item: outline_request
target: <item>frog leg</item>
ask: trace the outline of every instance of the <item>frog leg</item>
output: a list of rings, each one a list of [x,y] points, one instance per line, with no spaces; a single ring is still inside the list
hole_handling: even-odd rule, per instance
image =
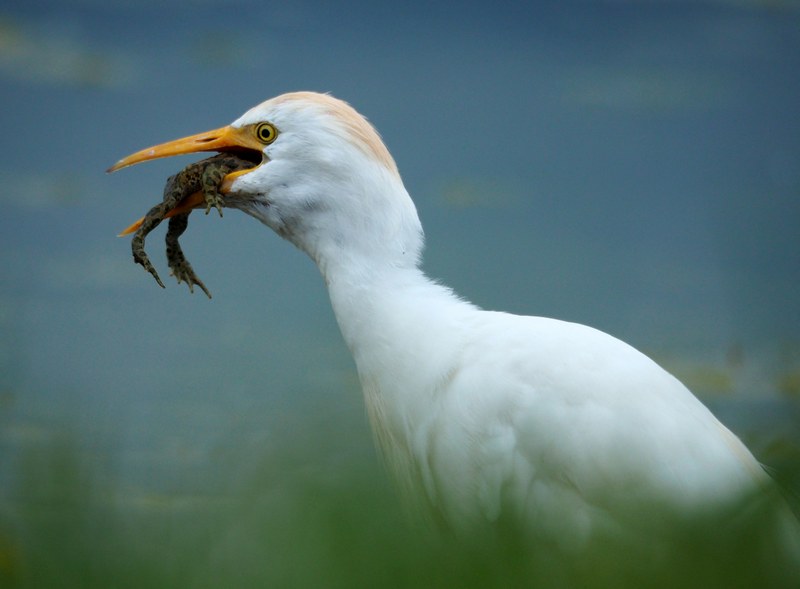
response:
[[[179,243],[179,238],[188,226],[188,218],[190,213],[182,213],[174,216],[170,218],[166,238],[166,251],[168,263],[171,270],[171,274],[176,278],[178,283],[185,281],[189,285],[189,290],[193,293],[194,285],[199,286],[210,299],[212,296],[204,284],[197,276],[185,256]]]
[[[150,209],[143,219],[141,225],[137,230],[134,235],[131,242],[131,246],[134,262],[143,266],[145,270],[151,274],[159,285],[164,289],[165,287],[145,251],[145,239],[148,233],[160,224],[169,208],[165,203],[160,203]]]
[[[162,222],[168,211],[172,210],[190,189],[186,189],[186,185],[191,183],[191,179],[195,179],[200,173],[195,169],[190,170],[188,169],[168,178],[165,187],[162,202],[151,208],[143,219],[141,225],[134,234],[131,243],[132,252],[135,263],[142,265],[154,278],[161,288],[165,287],[144,249],[146,236]]]

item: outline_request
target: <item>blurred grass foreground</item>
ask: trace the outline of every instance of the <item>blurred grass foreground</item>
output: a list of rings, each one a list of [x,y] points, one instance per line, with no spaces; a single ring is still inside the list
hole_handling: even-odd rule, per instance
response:
[[[88,448],[76,433],[61,429],[42,434],[14,457],[13,474],[0,497],[0,588],[107,587],[210,587],[620,587],[602,553],[576,571],[564,571],[546,561],[531,561],[511,544],[488,542],[462,547],[446,536],[434,535],[407,521],[370,444],[364,426],[316,412],[314,434],[290,421],[275,435],[276,441],[254,457],[246,446],[228,451],[207,465],[207,477],[201,481],[153,485],[150,489],[131,488],[115,470],[114,460],[96,448]],[[631,566],[630,587],[761,587],[761,580],[749,572],[750,552],[758,547],[745,536],[725,539],[740,553],[720,559],[723,548],[710,543],[703,524],[687,528],[680,537],[689,544],[696,542],[697,559],[655,570],[649,565]],[[796,471],[784,477],[796,480]],[[637,558],[634,546],[630,558]]]

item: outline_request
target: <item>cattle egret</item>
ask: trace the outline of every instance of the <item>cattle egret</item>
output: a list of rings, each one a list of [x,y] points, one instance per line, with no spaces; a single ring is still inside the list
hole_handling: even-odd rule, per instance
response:
[[[230,151],[258,158],[258,166],[229,174],[221,184],[226,206],[246,212],[310,255],[323,275],[343,338],[353,355],[375,437],[387,464],[406,494],[454,531],[454,538],[485,536],[502,524],[544,553],[575,562],[591,562],[590,551],[606,545],[603,559],[629,559],[645,553],[656,560],[680,543],[669,532],[671,524],[706,521],[721,534],[708,537],[710,555],[733,536],[764,537],[753,543],[768,556],[797,558],[797,523],[785,502],[769,501],[770,510],[753,508],[774,485],[752,454],[684,385],[643,354],[623,342],[593,328],[554,319],[485,311],[457,297],[451,290],[430,280],[420,268],[424,231],[391,155],[372,126],[348,104],[328,95],[300,91],[275,97],[249,110],[229,126],[145,149],[119,161],[111,170],[155,158],[204,151]],[[786,571],[779,566],[755,573],[767,584]],[[734,527],[742,513],[759,512],[748,527]]]

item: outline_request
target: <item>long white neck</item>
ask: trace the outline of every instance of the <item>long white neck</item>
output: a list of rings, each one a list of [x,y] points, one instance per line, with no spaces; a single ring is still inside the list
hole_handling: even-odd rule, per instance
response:
[[[397,389],[396,382],[405,382],[407,390],[423,390],[428,387],[418,387],[411,383],[435,382],[445,376],[438,372],[446,372],[457,349],[465,322],[475,309],[472,305],[460,300],[448,289],[429,280],[417,266],[393,266],[369,269],[365,267],[347,268],[339,264],[329,267],[325,276],[333,308],[343,336],[353,356],[362,379],[374,379],[384,393],[395,395],[411,394]]]
[[[474,307],[456,298],[450,290],[430,281],[419,268],[424,238],[417,211],[400,178],[380,166],[363,167],[356,183],[349,176],[330,199],[336,201],[337,207],[323,210],[318,219],[309,225],[314,230],[298,233],[296,243],[314,259],[328,286],[333,308],[344,338],[352,353],[362,379],[382,375],[390,381],[402,371],[407,378],[420,371],[419,364],[432,365],[437,370],[439,356],[456,347],[445,335],[450,332],[458,334],[457,322]],[[389,388],[390,382],[382,382],[383,388]]]
[[[334,312],[344,339],[355,361],[373,428],[380,444],[390,461],[405,460],[396,457],[397,451],[410,458],[413,453],[414,428],[427,422],[426,416],[439,390],[453,372],[460,351],[464,347],[471,317],[475,316],[475,307],[459,299],[447,288],[436,284],[426,277],[419,267],[424,238],[416,210],[400,179],[383,176],[369,194],[361,193],[359,206],[364,207],[366,203],[379,203],[380,207],[369,207],[373,211],[382,211],[372,215],[362,208],[337,217],[336,239],[325,236],[314,241],[315,249],[305,248],[318,265],[327,284]]]
[[[337,265],[337,270],[326,275],[332,305],[342,333],[355,361],[374,435],[388,466],[405,490],[404,496],[411,502],[421,501],[426,495],[417,492],[431,485],[432,478],[424,469],[425,443],[433,426],[431,408],[438,406],[437,399],[458,369],[458,357],[466,344],[471,322],[477,313],[475,307],[458,299],[446,288],[430,281],[418,267],[385,268],[366,277],[361,271],[350,272]]]
[[[456,360],[464,347],[475,307],[459,299],[448,289],[429,280],[419,268],[424,237],[416,210],[399,177],[380,166],[359,166],[357,183],[349,173],[333,178],[326,185],[327,194],[318,199],[320,205],[309,210],[283,233],[315,261],[327,283],[333,309],[345,341],[355,361],[373,427],[384,451],[414,453],[410,446],[420,424],[424,424],[435,397],[456,367]]]

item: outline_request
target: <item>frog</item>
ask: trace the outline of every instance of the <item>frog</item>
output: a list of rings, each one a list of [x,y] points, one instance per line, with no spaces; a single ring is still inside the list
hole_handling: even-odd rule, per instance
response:
[[[184,199],[197,192],[201,192],[206,204],[205,213],[208,214],[213,207],[223,217],[224,198],[219,189],[224,177],[231,172],[251,168],[256,164],[229,153],[222,153],[188,165],[178,173],[169,177],[165,185],[162,202],[151,208],[143,218],[133,237],[131,245],[134,262],[143,266],[154,278],[160,287],[165,287],[144,249],[146,236],[162,222],[173,209]],[[174,214],[170,217],[165,239],[168,265],[178,283],[186,282],[192,294],[196,285],[211,299],[211,293],[195,273],[183,252],[178,239],[188,227],[190,211]]]

